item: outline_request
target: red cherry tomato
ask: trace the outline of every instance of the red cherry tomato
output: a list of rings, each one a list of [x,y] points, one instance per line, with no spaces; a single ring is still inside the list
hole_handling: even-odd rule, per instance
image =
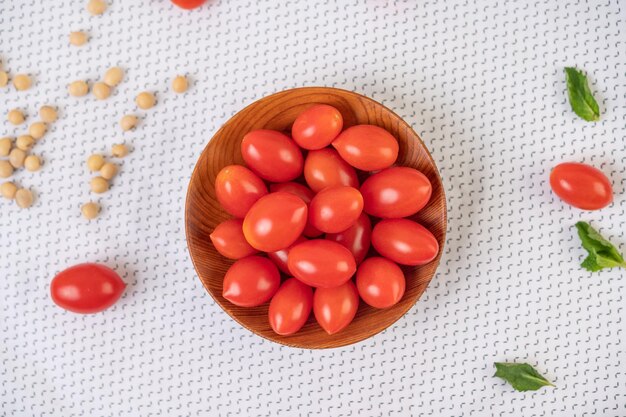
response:
[[[372,244],[378,253],[387,258],[397,263],[404,265],[423,265],[433,260],[437,255],[439,251],[438,242],[429,230],[417,223],[406,219],[385,219],[376,224],[372,232]]]
[[[251,246],[258,250],[268,252],[274,252],[289,247],[302,233],[307,221],[307,205],[298,197],[290,193],[276,192],[265,196],[258,200],[250,209],[245,217],[243,224],[243,232],[246,239]]]
[[[332,234],[327,234],[326,239],[339,243],[351,251],[350,252],[354,255],[357,266],[361,263],[367,254],[370,247],[371,239],[371,222],[367,214],[362,213],[354,224],[343,232]]]
[[[267,194],[267,187],[261,179],[251,171],[243,166],[235,165],[230,165],[222,169],[216,177],[215,186],[216,197],[222,206],[227,212],[236,217],[243,218],[251,207],[258,199]]]
[[[273,297],[280,285],[280,275],[278,269],[269,259],[258,256],[251,256],[237,260],[233,263],[224,276],[222,296],[237,306],[246,307],[252,307],[260,305],[268,301]]]
[[[56,275],[51,282],[50,291],[52,299],[59,307],[72,312],[86,314],[99,312],[111,306],[119,299],[125,288],[125,284],[116,272],[105,266],[93,263],[84,263],[69,268]]]
[[[341,157],[352,166],[365,171],[374,171],[383,169],[392,165],[396,160],[398,155],[399,147],[397,140],[388,132],[384,129],[373,125],[357,125],[349,128],[344,131],[333,141],[332,145],[338,152]]]
[[[341,132],[343,125],[343,119],[341,113],[335,108],[331,106],[322,104],[313,106],[301,113],[294,122],[292,128],[292,135],[294,140],[300,147],[310,150],[314,150],[323,148],[329,145],[337,136]]]
[[[313,309],[316,320],[325,331],[330,335],[337,333],[349,325],[355,317],[358,308],[359,300],[358,292],[352,281],[348,281],[340,286],[332,288],[319,288],[315,291],[313,299]]]
[[[321,239],[316,239],[300,243],[290,249],[288,257],[288,266],[289,270],[293,275],[304,283],[311,286],[319,288],[329,288],[341,285],[350,279],[356,270],[356,264],[353,256],[349,250],[343,246],[335,242]]]
[[[244,136],[241,145],[241,152],[244,160],[249,167],[262,178],[272,182],[281,182],[290,181],[296,178],[302,174],[303,166],[303,157],[300,150],[293,140],[281,132],[270,130],[256,130],[250,132]]]
[[[200,6],[206,2],[206,0],[171,0],[173,4],[185,9],[192,9],[196,8]]]
[[[613,199],[613,193],[610,181],[601,171],[591,166],[580,163],[563,163],[556,166],[552,171],[550,177],[550,183],[553,191],[565,202],[575,207],[586,210],[597,210],[605,207],[612,203]]]
[[[245,239],[243,232],[243,221],[239,219],[231,219],[223,222],[218,225],[211,234],[210,238],[217,251],[222,255],[230,259],[238,259],[255,254],[258,251],[252,247]]]
[[[347,162],[343,160],[335,150],[330,148],[326,148],[320,150],[310,151],[307,156],[304,166],[304,176],[307,183],[314,192],[318,192],[327,187],[343,185],[358,188],[359,184],[356,172]]]
[[[306,322],[311,312],[313,303],[313,292],[311,288],[294,278],[290,278],[283,283],[270,302],[268,314],[270,324],[275,333],[282,335],[288,335],[298,332]]]
[[[314,197],[309,206],[309,222],[317,229],[327,233],[337,233],[345,230],[354,224],[361,214],[363,207],[363,199],[359,191],[355,188],[344,186],[328,187],[321,191]]]
[[[357,270],[356,284],[360,297],[369,305],[376,308],[387,308],[396,304],[403,297],[405,290],[405,278],[403,272],[399,266],[390,260],[380,257],[372,257],[365,260]]]
[[[293,246],[308,240],[300,235],[292,245],[285,249],[280,250],[275,252],[268,252],[267,254],[269,259],[271,259],[278,268],[284,273],[288,275],[292,275],[288,268],[288,255],[290,250]]]
[[[373,216],[383,218],[399,218],[411,216],[423,208],[428,202],[432,193],[431,183],[425,175],[415,169],[407,167],[390,167],[371,176],[363,183],[360,190],[364,200],[364,211]]]
[[[299,197],[308,205],[309,205],[311,201],[315,194],[312,190],[301,184],[293,182],[286,182],[284,183],[274,183],[270,185],[270,192],[276,192],[281,191],[291,193]],[[308,221],[302,234],[308,237],[316,237],[320,236],[323,232],[317,229]]]

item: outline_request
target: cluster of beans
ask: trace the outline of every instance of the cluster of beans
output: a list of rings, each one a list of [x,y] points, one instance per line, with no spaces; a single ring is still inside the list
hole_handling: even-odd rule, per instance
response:
[[[92,178],[90,182],[91,191],[97,194],[102,194],[109,190],[110,186],[109,182],[118,174],[118,167],[115,163],[106,161],[103,155],[99,154],[93,154],[88,157],[86,162],[89,172],[97,172],[100,174]],[[96,218],[100,211],[100,204],[93,202],[89,202],[82,205],[81,212],[86,219],[90,220]],[[129,151],[126,145],[122,144],[116,144],[112,146],[111,155],[116,158],[122,158],[128,155]]]

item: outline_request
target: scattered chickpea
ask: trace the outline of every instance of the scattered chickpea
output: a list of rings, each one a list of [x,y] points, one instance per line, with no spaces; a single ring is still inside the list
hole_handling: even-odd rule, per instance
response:
[[[0,70],[0,87],[3,88],[7,86],[8,84],[8,73],[4,71]]]
[[[103,178],[107,180],[111,180],[114,176],[115,177],[118,171],[118,166],[113,163],[108,162],[104,164],[100,170],[100,174]]]
[[[32,206],[33,202],[33,196],[30,190],[22,188],[22,189],[17,190],[15,194],[15,198],[17,205],[21,208],[28,208]]]
[[[14,168],[19,168],[23,167],[25,158],[26,158],[26,154],[24,150],[17,148],[13,148],[10,153],[9,156],[9,162],[12,166]]]
[[[34,155],[29,155],[25,158],[24,165],[25,169],[30,172],[35,172],[40,170],[41,166],[41,160],[38,156]]]
[[[109,86],[105,83],[103,82],[98,82],[93,85],[92,90],[93,93],[95,97],[99,100],[103,100],[107,99],[110,95],[111,94],[111,90]]]
[[[0,160],[0,178],[6,178],[10,177],[13,173],[14,169],[13,165],[8,161],[6,160]]]
[[[91,220],[97,217],[99,213],[100,209],[100,208],[99,204],[92,202],[88,202],[90,203],[86,203],[81,206],[81,212],[84,217],[89,220]]]
[[[44,123],[52,123],[56,121],[58,117],[57,112],[53,107],[45,105],[40,108],[39,113],[40,117]]]
[[[112,156],[118,158],[122,158],[128,155],[129,151],[126,145],[122,144],[114,144],[112,147],[111,152]]]
[[[153,94],[149,92],[141,92],[136,98],[136,103],[139,108],[144,110],[152,108],[155,104],[156,100]]]
[[[30,150],[33,146],[35,142],[34,138],[32,136],[28,135],[22,135],[17,137],[16,143],[16,147],[21,150],[26,152]]]
[[[84,96],[88,93],[89,89],[88,85],[85,81],[79,80],[78,80],[69,84],[68,89],[70,95],[76,97]]]
[[[15,88],[19,91],[23,91],[28,89],[32,86],[32,82],[29,76],[25,74],[17,74],[13,79],[13,84]]]
[[[180,94],[180,93],[184,93],[188,88],[188,82],[185,76],[181,76],[179,75],[174,78],[172,82],[172,87],[173,91]]]
[[[109,188],[109,184],[107,180],[104,178],[99,176],[91,179],[90,183],[91,191],[95,193],[100,194],[106,192]]]
[[[86,33],[79,31],[75,31],[77,32],[70,32],[69,39],[70,44],[74,46],[83,46],[88,40],[88,36]]]
[[[126,115],[122,117],[120,121],[120,125],[123,131],[127,131],[133,129],[136,125],[138,120],[136,116],[132,115]]]
[[[92,16],[101,15],[105,12],[107,7],[107,3],[105,1],[101,0],[89,0],[86,7],[87,10]]]
[[[114,87],[120,84],[124,76],[124,71],[119,67],[112,67],[107,70],[105,74],[103,79],[104,83],[111,87]]]
[[[105,161],[102,155],[97,154],[93,154],[88,157],[87,162],[87,166],[89,170],[93,172],[98,171],[100,170],[105,163]]]
[[[47,127],[45,123],[41,122],[34,122],[36,123],[32,123],[29,127],[29,134],[36,140],[38,140],[42,138],[45,134],[47,130]]]
[[[14,183],[10,182],[6,182],[0,185],[0,193],[4,198],[9,199],[11,200],[15,198],[16,190],[17,192],[17,187]]]
[[[8,156],[10,152],[13,145],[12,138],[8,137],[4,137],[0,139],[0,157],[4,157]]]
[[[7,117],[8,121],[12,124],[14,125],[18,125],[22,124],[25,120],[25,118],[23,112],[18,109],[13,109],[8,112]]]

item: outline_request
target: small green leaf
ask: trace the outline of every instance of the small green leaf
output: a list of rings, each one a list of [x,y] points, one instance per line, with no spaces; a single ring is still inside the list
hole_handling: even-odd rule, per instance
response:
[[[495,376],[503,379],[509,383],[516,391],[534,391],[539,389],[544,386],[555,386],[537,372],[531,365],[524,363],[495,363],[496,371]]]
[[[582,72],[572,67],[565,67],[569,100],[572,108],[572,109],[578,116],[587,121],[598,121],[600,118],[599,107],[589,88],[587,78]]]
[[[623,257],[613,245],[605,239],[594,229],[586,222],[580,221],[575,224],[584,249],[589,253],[586,259],[582,262],[581,266],[591,272],[595,272],[605,268],[621,267],[626,269],[626,263]]]

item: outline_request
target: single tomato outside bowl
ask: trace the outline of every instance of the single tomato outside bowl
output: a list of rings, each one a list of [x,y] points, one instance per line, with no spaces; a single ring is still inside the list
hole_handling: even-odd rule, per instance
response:
[[[419,137],[406,122],[390,110],[370,98],[346,90],[324,87],[303,87],[284,91],[267,96],[249,105],[236,114],[217,131],[199,157],[189,183],[186,201],[185,222],[188,249],[197,274],[205,288],[218,304],[237,322],[254,333],[269,340],[288,346],[309,349],[331,348],[349,345],[366,339],[382,331],[398,320],[417,302],[436,272],[444,247],[447,223],[447,207],[442,182],[436,166],[429,152]],[[432,183],[432,195],[427,205],[416,214],[408,217],[429,229],[438,241],[439,251],[435,259],[426,265],[413,267],[402,267],[406,280],[405,294],[398,303],[388,309],[376,309],[361,301],[355,317],[351,324],[338,333],[329,335],[318,325],[312,314],[299,332],[285,336],[276,334],[271,328],[268,318],[269,302],[257,307],[238,307],[227,301],[222,295],[222,284],[225,273],[233,262],[219,254],[211,243],[210,235],[217,225],[232,217],[220,206],[215,194],[214,184],[218,172],[227,165],[245,165],[241,153],[241,141],[248,132],[259,129],[270,129],[289,133],[294,120],[303,111],[316,104],[326,104],[337,108],[343,116],[344,129],[359,124],[371,124],[384,128],[398,140],[399,152],[396,165],[411,167],[421,171]]]

